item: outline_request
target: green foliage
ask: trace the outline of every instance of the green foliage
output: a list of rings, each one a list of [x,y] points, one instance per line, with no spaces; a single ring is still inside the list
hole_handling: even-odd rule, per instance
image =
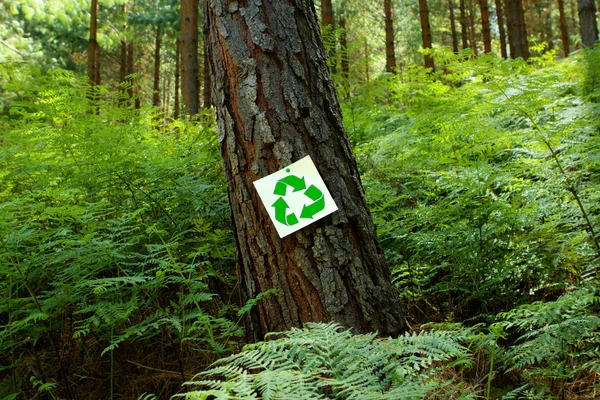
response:
[[[470,351],[447,331],[433,331],[402,335],[396,339],[376,339],[375,334],[355,335],[336,324],[309,324],[303,329],[294,329],[282,334],[270,334],[280,338],[246,346],[242,352],[219,360],[209,370],[198,375],[195,379],[207,378],[186,383],[204,388],[180,395],[188,399],[288,399],[415,399],[454,396],[458,398],[473,398],[468,391],[456,386],[450,377],[444,377],[444,371],[457,366],[470,364]]]
[[[422,68],[414,67],[402,75],[381,79],[365,87],[359,96],[346,100],[343,104],[346,126],[352,138],[370,206],[397,285],[415,317],[456,318],[460,320],[485,317],[537,299],[557,297],[571,283],[590,278],[598,264],[596,242],[589,227],[599,230],[600,178],[596,148],[600,145],[598,107],[591,102],[590,75],[582,66],[591,65],[598,50],[583,53],[566,62],[555,63],[550,52],[528,63],[521,61],[505,61],[492,54],[473,59],[442,49],[433,51],[440,69],[437,75],[427,74]]]

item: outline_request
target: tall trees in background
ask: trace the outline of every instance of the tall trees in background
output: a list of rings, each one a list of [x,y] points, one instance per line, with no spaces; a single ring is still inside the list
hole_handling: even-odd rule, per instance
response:
[[[461,30],[462,48],[463,50],[469,47],[468,40],[468,21],[467,17],[465,4],[465,0],[459,0],[460,16]]]
[[[498,27],[500,46],[501,55],[505,60],[508,56],[507,51],[506,37],[505,26],[504,19],[505,21],[503,10],[502,0],[495,0],[495,4]]]
[[[182,80],[181,85],[183,101],[183,105],[186,113],[193,116],[199,113],[199,76],[198,53],[198,5],[198,0],[181,0],[180,13],[180,31],[182,66]]]
[[[419,0],[419,9],[421,28],[423,49],[432,49],[432,36],[430,23],[429,18],[429,10],[427,0]],[[424,59],[425,67],[434,70],[434,64],[433,57],[429,55],[425,54]]]
[[[510,55],[512,59],[521,58],[527,59],[529,57],[528,44],[526,33],[526,28],[524,22],[524,12],[522,2],[521,0],[506,0],[506,12],[508,33],[509,39]]]
[[[161,103],[160,98],[160,73],[161,57],[162,37],[162,33],[161,28],[159,25],[156,29],[155,43],[154,58],[154,70],[153,93],[153,98],[152,105],[159,108]]]
[[[247,300],[269,289],[279,289],[277,294],[263,299],[249,312],[247,331],[251,340],[259,340],[268,332],[284,330],[311,321],[335,321],[358,332],[377,331],[383,335],[396,334],[403,326],[398,295],[390,280],[390,274],[371,219],[348,137],[343,127],[338,97],[327,67],[324,44],[316,32],[320,29],[312,0],[250,2],[244,19],[238,13],[237,4],[224,0],[212,0],[204,4],[213,86],[220,88],[220,97],[214,99],[225,171],[228,182],[233,228],[237,246],[240,278]],[[254,181],[276,171],[310,154],[339,208],[337,212],[283,239],[279,237],[265,210],[270,204],[262,204],[253,186]]]
[[[593,46],[598,39],[598,27],[596,19],[596,8],[594,0],[578,0],[578,9],[582,42],[587,47]]]
[[[98,14],[98,0],[91,0],[90,19],[90,23],[88,47],[87,72],[90,84],[95,87],[99,82],[99,77],[97,73],[97,67],[98,45],[97,41],[98,19],[97,12]]]
[[[453,0],[448,0],[448,6],[449,10],[450,22],[452,41],[452,45],[454,53],[458,53],[458,38],[457,34],[455,17],[454,10],[454,5]]]
[[[491,34],[489,12],[488,4],[487,0],[479,0],[480,11],[481,15],[482,27],[482,31],[484,47],[484,52],[489,54],[492,50],[491,45]]]
[[[397,65],[395,55],[394,25],[393,13],[392,0],[384,0],[385,29],[385,33],[386,65],[386,71],[394,73]]]
[[[570,54],[569,47],[569,39],[567,22],[564,7],[564,0],[557,0],[557,4],[559,12],[559,21],[561,36],[562,45],[564,54],[565,58]]]
[[[334,13],[333,9],[332,0],[321,0],[321,19],[322,27],[324,28],[325,36],[324,38],[327,43],[328,47],[328,53],[330,60],[330,64],[333,72],[336,72],[335,45],[336,45],[334,32],[336,28]]]

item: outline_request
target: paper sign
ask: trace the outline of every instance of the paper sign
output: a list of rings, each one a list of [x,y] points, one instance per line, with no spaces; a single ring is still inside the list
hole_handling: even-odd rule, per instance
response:
[[[282,238],[332,213],[338,209],[310,156],[305,157],[285,168],[254,182],[255,187],[280,237]]]

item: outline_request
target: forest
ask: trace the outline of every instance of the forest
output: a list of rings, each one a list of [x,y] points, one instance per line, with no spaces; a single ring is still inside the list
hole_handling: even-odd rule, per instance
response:
[[[600,46],[597,42],[600,1],[587,0],[1,0],[0,5],[0,398],[5,400],[314,399],[600,399]],[[319,178],[311,181],[309,173],[285,176],[267,196],[279,195],[277,202],[265,200],[256,181],[286,175],[307,155]]]

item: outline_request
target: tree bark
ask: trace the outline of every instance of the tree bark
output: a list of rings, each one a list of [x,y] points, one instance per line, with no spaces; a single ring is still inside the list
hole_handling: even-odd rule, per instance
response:
[[[479,4],[480,8],[482,25],[482,31],[484,47],[484,53],[491,53],[492,49],[491,48],[491,34],[489,14],[489,10],[487,0],[479,0]]]
[[[508,57],[507,52],[506,34],[505,30],[503,10],[502,4],[502,0],[495,0],[496,12],[498,22],[498,26],[500,43],[501,56],[505,59]]]
[[[393,9],[391,0],[384,0],[385,29],[386,41],[386,71],[390,73],[395,73],[397,65],[396,61],[395,52],[395,37],[394,30]]]
[[[88,55],[87,72],[89,80],[91,86],[98,85],[96,80],[97,76],[96,72],[97,62],[96,58],[98,54],[97,33],[98,23],[97,25],[98,4],[98,0],[91,0],[90,19],[90,28],[88,46]]]
[[[183,103],[186,113],[191,116],[198,114],[199,110],[199,76],[198,53],[198,0],[181,0],[180,13],[180,34],[182,58],[182,91]]]
[[[432,36],[430,23],[429,18],[429,10],[427,0],[419,0],[419,9],[421,28],[423,49],[432,49]],[[435,69],[434,62],[433,58],[429,55],[424,55],[424,60],[425,68],[430,68],[433,72]]]
[[[469,47],[468,40],[468,24],[465,4],[465,0],[459,0],[460,15],[461,21],[461,32],[462,46],[463,50]]]
[[[596,8],[593,0],[578,0],[578,10],[581,36],[583,45],[587,47],[592,47],[598,39],[598,28],[596,18]]]
[[[450,14],[450,21],[452,40],[453,49],[454,53],[458,53],[459,50],[458,45],[458,37],[456,28],[456,24],[454,12],[454,5],[453,0],[448,0],[448,6]]]
[[[392,284],[384,256],[379,246],[347,135],[343,127],[338,98],[326,64],[327,57],[312,0],[249,0],[241,7],[227,0],[213,0],[204,3],[214,103],[217,113],[219,138],[228,184],[234,234],[237,246],[240,277],[247,298],[253,298],[265,290],[276,288],[279,294],[262,299],[250,312],[246,322],[249,340],[261,340],[267,332],[287,330],[309,321],[335,321],[358,332],[377,331],[383,335],[394,335],[402,330],[403,324],[398,295]],[[252,183],[306,156],[310,155],[339,207],[337,212],[281,240],[265,209],[271,204],[262,205]]]
[[[559,19],[561,35],[562,47],[563,47],[564,57],[568,56],[570,52],[569,45],[570,45],[569,40],[568,30],[565,10],[564,9],[564,0],[557,0],[559,13]]]
[[[160,107],[161,103],[160,98],[160,66],[161,58],[160,54],[162,42],[161,28],[157,26],[156,31],[155,45],[154,60],[154,72],[153,95],[153,106]]]
[[[509,26],[509,37],[510,55],[512,59],[521,58],[527,59],[524,42],[523,32],[521,12],[522,11],[521,0],[506,0],[507,22],[507,26]]]
[[[181,61],[181,41],[179,37],[176,37],[175,69],[174,107],[173,118],[178,120],[180,111],[180,83]]]

